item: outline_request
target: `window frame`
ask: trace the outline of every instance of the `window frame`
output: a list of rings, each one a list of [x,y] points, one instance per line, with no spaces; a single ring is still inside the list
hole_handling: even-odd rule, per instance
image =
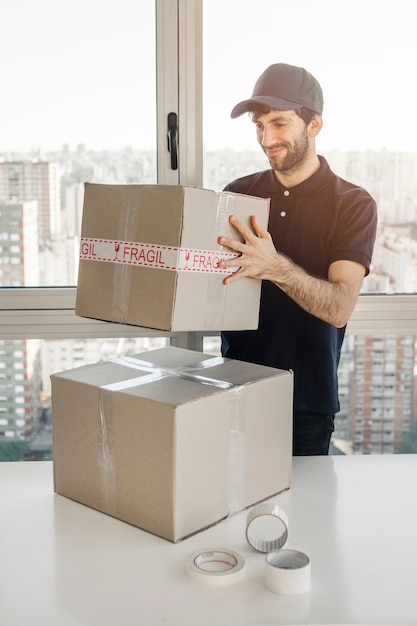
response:
[[[144,337],[169,336],[173,344],[191,349],[201,349],[204,336],[217,335],[217,332],[180,332],[172,333],[144,328],[83,318],[75,314],[76,287],[30,288],[1,288],[0,313],[0,339],[37,339],[127,337]],[[417,336],[417,295],[373,295],[361,294],[347,328],[347,334],[375,336],[387,334],[407,335],[411,334]]]

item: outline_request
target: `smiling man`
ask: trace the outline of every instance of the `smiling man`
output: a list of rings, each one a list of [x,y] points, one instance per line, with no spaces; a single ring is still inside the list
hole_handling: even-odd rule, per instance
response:
[[[328,454],[335,415],[340,409],[337,372],[346,325],[354,309],[364,278],[369,272],[377,225],[376,203],[366,190],[342,179],[332,172],[326,160],[316,152],[316,138],[322,127],[323,95],[319,82],[303,68],[281,63],[269,66],[258,79],[250,98],[239,103],[232,109],[232,119],[247,112],[255,126],[257,139],[272,168],[235,180],[224,190],[272,199],[268,231],[264,230],[256,219],[252,218],[252,231],[233,216],[229,220],[242,236],[243,242],[224,237],[219,238],[221,244],[239,253],[239,270],[224,280],[227,285],[245,276],[262,280],[259,326],[257,331],[222,332],[222,354],[227,357],[292,370],[294,375],[293,455]],[[222,268],[237,266],[235,261],[223,261]]]

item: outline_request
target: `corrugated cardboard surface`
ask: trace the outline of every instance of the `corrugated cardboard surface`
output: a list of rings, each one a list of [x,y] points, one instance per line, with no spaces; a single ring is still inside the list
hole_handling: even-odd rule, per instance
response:
[[[89,365],[52,375],[54,483],[56,492],[111,515],[172,541],[178,541],[218,521],[226,516],[290,487],[292,451],[292,374],[286,371],[220,358],[216,360],[202,353],[174,348],[164,348],[124,360]]]
[[[258,326],[260,291],[260,281],[246,278],[226,287],[223,283],[226,274],[178,271],[80,259],[76,305],[76,314],[80,316],[164,330],[182,331],[203,330],[231,330],[254,329]],[[267,228],[269,213],[269,200],[231,193],[222,193],[190,187],[166,185],[106,185],[86,184],[85,189],[82,230],[82,238],[119,240],[205,251],[231,252],[217,243],[220,235],[238,237],[237,232],[229,225],[228,217],[234,213],[248,226],[251,215],[256,214],[263,226]]]

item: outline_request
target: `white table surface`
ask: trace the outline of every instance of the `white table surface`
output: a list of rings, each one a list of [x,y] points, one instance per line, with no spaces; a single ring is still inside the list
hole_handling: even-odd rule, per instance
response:
[[[264,556],[251,548],[245,538],[247,511],[233,515],[211,528],[176,545],[53,493],[51,462],[0,463],[0,626],[188,626],[252,626],[289,624],[417,624],[417,455],[386,455],[381,456],[340,456],[294,458],[292,489],[271,499],[284,509],[289,518],[289,536],[286,546],[306,552],[311,558],[311,591],[298,596],[288,597],[272,594],[264,585]],[[246,561],[246,575],[242,580],[225,586],[213,587],[190,579],[185,572],[185,560],[192,552],[218,547],[239,552]]]

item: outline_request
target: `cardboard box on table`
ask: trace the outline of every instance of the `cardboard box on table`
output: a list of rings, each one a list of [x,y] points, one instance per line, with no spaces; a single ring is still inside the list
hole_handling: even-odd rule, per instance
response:
[[[56,492],[172,541],[176,542],[219,521],[226,516],[289,488],[291,482],[292,442],[292,400],[293,380],[291,372],[170,347],[65,371],[51,375],[52,391],[54,486]]]
[[[86,184],[85,188],[78,282],[76,298],[76,314],[79,316],[169,331],[218,330],[246,330],[257,329],[261,281],[249,278],[242,279],[226,287],[222,281],[231,271],[221,270],[218,265],[220,259],[237,257],[235,253],[219,244],[218,237],[223,234],[237,239],[241,237],[229,223],[229,216],[234,213],[249,227],[251,215],[256,215],[263,226],[267,228],[269,213],[269,199],[176,185],[116,185]]]

